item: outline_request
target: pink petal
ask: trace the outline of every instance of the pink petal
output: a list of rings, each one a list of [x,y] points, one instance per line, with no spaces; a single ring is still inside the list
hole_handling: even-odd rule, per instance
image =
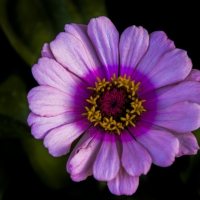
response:
[[[114,134],[107,133],[103,133],[105,134],[103,141],[103,142],[96,158],[95,163],[94,161],[93,172],[94,176],[97,180],[106,181],[112,180],[117,174],[118,173],[120,164],[119,157],[116,145],[116,139]]]
[[[125,29],[125,30],[122,34],[120,40],[119,48],[120,54],[120,74],[122,77],[125,73],[127,76],[127,77],[132,75],[133,71],[147,50],[149,43],[149,37],[148,33],[145,28],[140,27],[132,26]]]
[[[102,142],[101,140],[98,140],[94,137],[96,136],[92,137],[91,136],[87,131],[75,147],[69,157],[67,165],[67,171],[70,173],[72,180],[76,181],[80,181],[85,180],[88,176],[92,175],[93,171],[93,164],[95,160],[100,147]],[[95,131],[94,128],[90,128],[93,129],[88,131],[92,132],[90,131]],[[99,131],[97,130],[96,130],[97,132]]]
[[[187,77],[191,70],[192,66],[191,59],[187,56],[187,52],[182,50],[176,49],[173,50],[164,54],[158,63],[152,70],[148,75],[148,77],[151,82],[154,86],[154,88],[158,88],[167,85],[173,84],[183,80]],[[145,92],[153,88],[148,87],[149,83],[144,81],[142,81],[140,86],[143,94]]]
[[[147,149],[152,158],[153,163],[159,166],[166,167],[166,166],[170,166],[174,161],[175,157],[177,154],[179,150],[179,143],[177,138],[175,137],[170,133],[163,130],[150,129],[148,130],[145,129],[145,123],[141,123],[140,125],[135,128],[130,128],[130,130],[136,139],[143,147]]]
[[[185,81],[193,81],[200,82],[200,71],[196,69],[192,69],[190,73],[185,79]]]
[[[153,99],[147,101],[143,104],[145,108],[145,109],[150,110],[152,109],[152,106],[156,104],[158,109],[162,109],[168,107],[173,104],[183,101],[187,101],[194,102],[200,104],[200,83],[198,82],[189,81],[185,81],[180,83],[179,84],[172,87],[165,92],[159,96]]]
[[[33,114],[35,113],[30,113],[28,117],[28,123],[30,127],[31,125],[31,132],[33,136],[37,139],[43,139],[46,134],[51,130],[65,124],[71,123],[79,120],[85,116],[80,115],[83,113],[76,111],[78,112],[73,111],[71,112],[67,112],[56,116],[50,117],[43,117]]]
[[[110,181],[108,183],[108,187],[111,193],[115,194],[116,195],[132,195],[137,190],[139,182],[139,177],[134,176],[130,176],[123,168],[124,167],[121,167],[116,177]]]
[[[83,45],[87,54],[88,58],[90,62],[90,64],[93,69],[97,68],[98,72],[99,72],[98,77],[103,78],[105,77],[105,73],[103,70],[102,65],[99,59],[95,49],[94,48],[87,33],[87,25],[77,24],[68,24],[66,25],[65,26],[65,30],[66,32],[71,34],[77,38]]]
[[[169,129],[176,132],[183,133],[189,132],[198,129],[200,126],[200,105],[195,103],[185,102],[181,102],[172,105],[164,109],[153,111],[148,111],[143,113],[140,119],[147,122]]]
[[[97,17],[99,18],[91,19],[91,20],[88,25],[88,34],[94,46],[101,61],[107,72],[105,73],[107,74],[109,78],[113,76],[114,72],[117,76],[118,72],[118,63],[119,57],[118,52],[119,34],[117,30],[113,24],[108,18],[104,17]]]
[[[39,86],[34,88],[28,93],[28,97],[29,107],[32,112],[38,115],[48,117],[55,116],[64,113],[68,111],[80,110],[80,112],[85,112],[84,105],[84,101],[81,99],[77,99],[72,96],[68,95],[67,94],[56,89],[48,86]]]
[[[79,79],[71,73],[70,73],[63,67],[57,62],[55,60],[47,58],[43,58],[39,59],[38,64],[33,65],[32,72],[34,77],[40,85],[44,85],[51,86],[66,93],[70,94],[74,94],[79,98],[88,98],[88,96],[85,92],[88,85],[87,85],[80,79]]]
[[[46,42],[43,46],[42,51],[41,50],[42,57],[53,58],[54,58],[54,57],[50,48],[49,44],[47,43]]]
[[[48,148],[50,154],[56,157],[64,155],[68,153],[70,149],[72,142],[76,139],[91,125],[89,121],[88,120],[84,118],[84,119],[78,121],[74,123],[67,124],[54,129],[48,133],[44,139],[44,145],[47,149]]]
[[[181,134],[175,133],[173,133],[175,136],[179,141],[179,151],[177,155],[175,156],[178,157],[185,155],[189,155],[194,154],[192,155],[196,154],[199,149],[199,146],[197,141],[194,135],[190,132]]]
[[[146,53],[142,59],[141,60],[137,67],[137,71],[141,72],[138,74],[139,73],[134,74],[133,72],[132,78],[138,82],[142,82],[141,78],[139,74],[148,75],[156,65],[164,54],[169,51],[176,48],[175,47],[173,41],[169,40],[164,32],[160,31],[157,31],[150,34],[149,45],[149,47]]]
[[[146,149],[133,139],[127,131],[123,131],[123,134],[121,134],[123,148],[122,155],[122,164],[128,174],[132,176],[140,176],[141,174],[145,174],[149,171],[152,161],[150,156]]]
[[[50,46],[53,53],[57,61],[63,66],[71,72],[75,74],[80,77],[85,77],[91,74],[90,76],[86,81],[92,85],[96,81],[96,77],[99,74],[95,72],[97,66],[92,66],[88,57],[90,55],[89,54],[86,50],[82,42],[73,35],[72,35],[68,33],[60,33],[56,38],[55,40],[50,43]]]

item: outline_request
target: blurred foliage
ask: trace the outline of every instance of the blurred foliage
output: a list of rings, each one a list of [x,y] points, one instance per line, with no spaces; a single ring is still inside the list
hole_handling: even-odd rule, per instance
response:
[[[24,83],[20,78],[15,75],[11,75],[7,80],[0,85],[0,113],[6,115],[15,119],[23,123],[26,123],[28,113],[29,113],[27,98],[27,94],[25,88]]]
[[[26,92],[25,88],[24,83],[20,78],[15,75],[11,75],[9,78],[0,85],[0,134],[0,138],[4,138],[21,137],[27,136],[30,137],[30,130],[26,124],[27,117],[29,112],[27,100],[26,96]]]
[[[27,153],[28,157],[33,168],[44,183],[49,187],[55,189],[60,189],[66,186],[69,181],[69,175],[66,171],[66,162],[68,158],[68,155],[60,157],[61,158],[56,158],[52,156],[48,153],[47,149],[44,148],[42,140],[36,140],[31,138],[29,139],[25,138],[21,140],[24,148]]]
[[[54,39],[59,32],[64,31],[64,25],[68,23],[80,23],[87,24],[92,17],[96,17],[102,15],[107,15],[104,0],[74,0],[76,1],[68,0],[41,0],[0,0],[0,20],[1,26],[13,47],[26,62],[30,66],[37,62],[37,60],[40,55],[41,49],[44,43],[47,43]]]
[[[197,188],[197,190],[200,196],[200,152],[199,150],[195,156],[190,156],[189,164],[186,169],[182,172],[180,174],[182,180],[188,187]],[[195,135],[198,141],[198,144],[200,144],[200,129],[194,131],[194,135]]]

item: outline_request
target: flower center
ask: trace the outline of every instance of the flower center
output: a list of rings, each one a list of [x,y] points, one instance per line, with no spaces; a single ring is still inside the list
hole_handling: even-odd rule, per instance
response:
[[[99,102],[100,109],[102,117],[103,116],[113,116],[115,118],[123,109],[123,107],[126,101],[124,92],[120,90],[117,90],[117,88],[115,88],[111,90],[108,90],[102,94],[102,97],[100,97]]]
[[[101,80],[97,76],[97,82],[95,82],[95,87],[88,87],[88,89],[95,91],[91,97],[86,100],[91,106],[85,107],[86,112],[81,115],[85,115],[89,121],[94,123],[94,126],[98,126],[102,129],[108,132],[112,133],[116,133],[120,135],[120,132],[129,126],[134,126],[137,120],[141,113],[146,111],[142,105],[145,100],[140,100],[137,96],[136,92],[138,89],[140,83],[135,84],[134,81],[130,81],[130,77],[126,78],[126,74],[124,77],[119,76],[117,79],[115,73],[109,82],[105,78]]]

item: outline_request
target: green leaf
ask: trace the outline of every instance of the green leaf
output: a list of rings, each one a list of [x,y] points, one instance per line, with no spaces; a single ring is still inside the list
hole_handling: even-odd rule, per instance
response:
[[[57,158],[51,156],[45,148],[41,140],[36,140],[32,138],[28,139],[29,138],[23,138],[22,141],[23,146],[33,168],[42,181],[48,186],[53,189],[60,189],[66,186],[69,180],[69,175],[66,171],[66,164],[68,157],[68,155]]]
[[[105,5],[105,0],[77,0],[77,8],[79,11],[82,17],[83,23],[87,25],[91,18],[102,16],[107,16],[107,13]]]
[[[28,137],[32,137],[30,133],[30,128],[26,125],[22,123],[17,120],[13,119],[10,117],[3,115],[0,114],[0,138],[15,138]]]
[[[28,107],[27,96],[24,83],[19,77],[15,75],[11,75],[7,80],[0,85],[0,114],[2,114],[8,116],[21,122],[27,124],[27,122],[26,122],[29,111]]]
[[[43,44],[52,41],[59,32],[64,31],[64,25],[68,23],[88,23],[89,19],[101,15],[106,15],[105,3],[104,0],[80,0],[76,1],[68,0],[61,0],[57,1],[53,0],[14,0],[0,0],[0,20],[1,26],[3,30],[8,38],[11,44],[14,48],[25,61],[31,66],[37,62],[37,60],[40,56],[40,54]]]
[[[18,77],[14,75],[11,75],[7,80],[0,85],[0,138],[7,138],[27,136],[31,136],[30,131],[27,125],[27,117],[29,112],[27,100],[25,87],[23,81]]]
[[[190,156],[190,160],[188,168],[184,171],[180,173],[180,176],[184,183],[188,185],[187,186],[191,188],[200,194],[200,169],[200,151],[198,151],[196,155],[192,155]],[[198,144],[200,144],[200,129],[197,130],[193,132],[196,138],[197,138]]]

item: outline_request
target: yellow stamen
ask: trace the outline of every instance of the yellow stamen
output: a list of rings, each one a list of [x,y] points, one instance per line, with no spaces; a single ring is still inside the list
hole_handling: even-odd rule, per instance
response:
[[[144,100],[139,100],[136,94],[138,89],[139,89],[140,82],[139,81],[136,85],[135,82],[131,80],[130,75],[127,79],[126,77],[126,73],[123,77],[120,76],[118,77],[114,74],[110,82],[108,81],[104,78],[101,80],[98,76],[97,78],[97,82],[95,82],[95,87],[88,87],[89,90],[93,90],[95,92],[94,93],[90,98],[86,100],[90,105],[86,108],[85,106],[86,112],[81,115],[86,116],[87,116],[87,118],[90,122],[94,123],[94,126],[98,126],[104,130],[111,133],[115,133],[119,135],[121,131],[125,128],[129,126],[136,126],[135,123],[137,120],[138,116],[140,116],[142,112],[146,111],[142,105],[142,103],[146,101]],[[119,117],[113,116],[102,116],[101,109],[99,102],[101,98],[103,93],[109,90],[111,91],[115,88],[119,88],[116,90],[121,90],[125,94],[127,103],[126,104],[127,107],[122,110]]]

